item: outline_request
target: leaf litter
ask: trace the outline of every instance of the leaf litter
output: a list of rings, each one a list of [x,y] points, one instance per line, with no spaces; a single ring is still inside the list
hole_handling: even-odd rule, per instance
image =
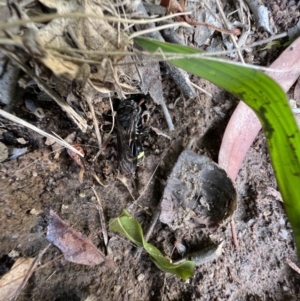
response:
[[[81,66],[83,64],[71,60],[67,62],[61,56],[69,54],[69,52],[64,52],[60,50],[55,50],[56,45],[52,47],[53,49],[47,48],[47,45],[40,41],[40,39],[36,37],[43,28],[45,28],[44,24],[38,24],[38,30],[29,31],[29,37],[25,37],[25,41],[29,41],[33,40],[32,47],[28,46],[28,51],[32,51],[35,59],[29,62],[35,68],[35,72],[44,79],[46,83],[51,85],[53,82],[55,86],[55,89],[64,95],[64,97],[76,99],[74,101],[74,105],[82,106],[81,101],[73,92],[67,89],[70,85],[71,79],[75,76],[77,80],[75,85],[77,90],[82,94],[86,93],[86,83],[91,81],[90,85],[92,85],[97,92],[92,93],[91,97],[95,102],[98,97],[101,98],[109,93],[117,91],[118,93],[122,94],[122,89],[125,85],[124,83],[126,80],[126,86],[125,93],[136,91],[137,87],[136,83],[132,85],[131,77],[126,78],[126,72],[122,72],[122,65],[117,65],[125,61],[120,60],[116,62],[117,66],[113,66],[112,70],[110,64],[105,62],[101,65],[94,63],[95,67],[104,66],[104,69],[108,67],[110,68],[107,76],[107,80],[104,84],[102,80],[106,80],[105,76],[106,75],[100,72],[100,77],[95,79],[91,80],[91,75],[89,72],[85,72],[86,69]],[[71,43],[69,43],[71,34],[69,33],[73,31],[68,31],[68,27],[64,27],[67,31],[63,31],[58,27],[62,24],[58,21],[61,19],[56,19],[47,24],[46,27],[53,22],[53,26],[56,31],[57,29],[59,33],[57,38],[54,31],[52,35],[53,40],[56,40],[62,37],[64,38],[58,42],[63,44],[57,46],[61,48],[61,46],[66,47],[71,50],[75,45],[69,46],[75,42],[74,41],[78,40],[80,45],[83,49],[88,49],[86,42],[82,36],[77,37],[73,40],[71,37]],[[167,290],[172,291],[175,293],[177,289],[183,291],[187,289],[186,287],[180,287],[183,285],[179,283],[176,288],[166,281],[167,285],[165,288],[165,295],[171,297]],[[91,58],[85,54],[83,55],[79,54],[75,55],[73,52],[72,56],[80,60]],[[49,75],[48,69],[54,66],[61,63],[61,66],[56,70],[52,70]],[[43,4],[49,7],[53,6],[53,1],[43,1]],[[148,68],[144,73],[144,78],[148,79],[147,74],[150,70],[152,66],[150,63]],[[88,25],[84,22],[80,22],[82,23],[81,29],[91,24],[95,21],[93,19]],[[234,270],[231,265],[229,268],[233,270],[227,272],[233,276],[235,272]],[[57,76],[55,72],[58,72],[59,76],[65,78],[61,81],[55,77]],[[118,295],[118,288],[113,285],[110,286],[115,289],[115,296]],[[195,279],[193,283],[194,287],[197,287],[199,279]],[[121,80],[118,80],[118,76],[115,78],[116,72],[117,75],[123,74]],[[40,57],[39,58],[40,54],[44,54],[49,58],[44,58]],[[102,58],[100,55],[92,58],[97,60]],[[160,143],[153,145],[159,150]],[[134,82],[139,82],[140,78],[136,77]],[[43,52],[39,53],[37,50],[41,47]],[[93,72],[96,70],[96,72],[92,74],[98,74],[98,68],[96,68]],[[226,248],[225,244],[225,252],[228,252],[228,243]],[[58,201],[54,198],[51,205]],[[73,9],[68,6],[66,9],[70,11]],[[151,88],[152,83],[149,79],[150,84],[148,88]],[[127,292],[121,291],[126,297]],[[56,1],[56,3],[63,3],[63,1]],[[123,205],[117,204],[120,209]],[[155,274],[158,279],[160,280],[158,274]],[[67,17],[65,21],[69,25]],[[51,38],[47,41],[51,44]],[[155,68],[159,69],[157,63]],[[129,281],[128,286],[129,288],[131,284]],[[70,6],[75,4],[70,2]],[[115,59],[111,57],[111,62]],[[51,64],[52,61],[55,64],[52,66]],[[41,63],[43,64],[49,67],[44,67]],[[248,267],[253,263],[248,263]],[[70,67],[69,71],[67,66],[71,66]],[[148,283],[146,278],[145,283]],[[182,119],[182,116],[178,117]],[[132,266],[130,266],[130,267],[132,271]],[[205,267],[203,271],[206,271]],[[160,78],[158,84],[161,80]],[[195,112],[193,109],[193,114]],[[161,125],[158,123],[159,127]],[[72,22],[69,23],[72,25]],[[126,274],[126,271],[123,272]],[[52,190],[50,190],[52,194]],[[202,282],[206,280],[202,280]],[[250,289],[247,291],[251,291]],[[76,30],[75,35],[76,37]],[[112,71],[114,70],[117,72]],[[243,239],[242,244],[243,246]]]
[[[64,255],[64,258],[68,261],[79,264],[90,265],[109,264],[103,253],[97,249],[89,239],[85,237],[79,232],[75,230],[71,227],[58,216],[55,212],[51,210],[50,213],[50,220],[49,224],[47,228],[47,239],[60,249]]]

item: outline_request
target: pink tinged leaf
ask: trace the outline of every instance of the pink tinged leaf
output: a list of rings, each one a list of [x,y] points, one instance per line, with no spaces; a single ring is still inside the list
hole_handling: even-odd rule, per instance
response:
[[[244,103],[240,102],[233,114],[229,122],[225,131],[220,149],[218,163],[226,171],[229,177],[234,181],[241,167],[243,161],[250,147],[261,128],[261,124],[253,111]],[[271,72],[266,73],[272,78],[282,87],[285,92],[287,92],[300,75],[300,37],[295,42],[288,47],[271,65],[270,68],[278,70],[278,72],[271,71]]]
[[[84,166],[83,162],[80,156],[71,150],[69,149],[67,149],[67,151],[69,155],[79,166],[83,168]],[[72,144],[72,146],[76,149],[83,155],[84,155],[84,151],[83,150],[81,146],[80,148],[80,146],[76,144]]]
[[[63,254],[65,259],[71,262],[91,266],[106,263],[106,259],[104,254],[98,250],[88,238],[84,237],[81,233],[77,231],[72,228],[59,217],[55,212],[51,210],[50,213],[50,222],[47,229],[47,239],[60,249]]]

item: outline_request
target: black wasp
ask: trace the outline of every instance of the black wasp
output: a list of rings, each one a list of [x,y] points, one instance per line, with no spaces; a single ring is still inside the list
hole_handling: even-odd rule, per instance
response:
[[[141,143],[138,139],[138,135],[142,132],[141,131],[144,127],[143,123],[143,119],[141,115],[142,110],[140,105],[136,101],[132,99],[124,99],[126,100],[119,101],[116,108],[116,116],[115,121],[116,123],[115,130],[117,138],[118,166],[120,171],[125,174],[131,174],[135,172],[138,165],[142,164],[144,157],[144,152],[143,147]]]

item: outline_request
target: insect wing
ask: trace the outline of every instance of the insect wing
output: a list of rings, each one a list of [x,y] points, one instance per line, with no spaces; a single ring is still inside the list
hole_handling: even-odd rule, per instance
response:
[[[119,170],[123,173],[126,174],[130,174],[135,172],[137,165],[137,159],[132,152],[130,147],[131,131],[125,131],[125,130],[118,119],[119,118],[116,118],[117,140],[118,163]]]

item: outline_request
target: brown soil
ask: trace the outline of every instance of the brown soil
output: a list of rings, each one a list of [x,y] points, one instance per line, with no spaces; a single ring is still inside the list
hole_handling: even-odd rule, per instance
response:
[[[193,101],[180,100],[173,106],[180,93],[169,79],[164,79],[167,104],[175,126],[175,132],[168,132],[160,107],[148,101],[151,112],[150,125],[156,127],[172,137],[172,141],[151,131],[144,137],[145,158],[143,166],[138,168],[136,179],[129,179],[130,184],[135,181],[141,197],[136,205],[127,188],[117,178],[116,139],[111,140],[95,162],[91,162],[97,151],[97,140],[92,132],[82,134],[55,103],[40,103],[46,115],[40,122],[28,112],[22,103],[16,110],[16,114],[48,132],[54,131],[62,137],[76,131],[76,142],[84,148],[88,165],[98,174],[107,186],[103,187],[96,183],[89,173],[85,173],[82,184],[78,179],[79,168],[64,150],[58,159],[54,159],[53,154],[41,136],[1,119],[1,141],[18,147],[17,138],[24,138],[30,151],[17,159],[1,163],[0,226],[0,259],[1,271],[10,266],[8,256],[13,250],[23,257],[34,257],[49,244],[45,236],[50,208],[76,229],[90,238],[99,249],[105,251],[96,199],[90,187],[94,186],[103,203],[104,211],[107,220],[119,215],[123,208],[130,209],[146,231],[151,219],[151,215],[161,198],[166,181],[180,153],[187,145],[191,138],[197,138],[192,149],[198,153],[206,154],[216,162],[223,132],[227,122],[238,100],[204,80],[192,77],[192,81],[213,95],[212,99],[203,94]],[[286,264],[285,257],[297,263],[297,257],[290,226],[280,201],[268,193],[268,188],[277,188],[267,149],[264,134],[260,133],[250,150],[237,179],[238,206],[234,216],[240,249],[235,249],[229,224],[207,234],[197,228],[180,237],[166,226],[158,222],[150,241],[169,257],[176,260],[181,256],[173,250],[175,241],[180,239],[189,251],[224,240],[223,253],[218,259],[197,268],[194,277],[185,281],[161,272],[144,252],[137,262],[134,257],[137,248],[127,240],[113,233],[109,233],[109,243],[116,267],[88,267],[68,262],[62,258],[60,250],[52,245],[17,300],[84,300],[89,296],[94,296],[98,300],[300,300],[300,276]],[[279,11],[274,11],[273,17],[278,27],[284,30],[295,23],[298,13],[294,11],[295,18],[289,13],[289,24],[284,24]],[[96,111],[103,112],[110,110],[108,100],[95,106]],[[288,4],[280,10],[288,12]],[[150,180],[157,165],[158,169]]]

